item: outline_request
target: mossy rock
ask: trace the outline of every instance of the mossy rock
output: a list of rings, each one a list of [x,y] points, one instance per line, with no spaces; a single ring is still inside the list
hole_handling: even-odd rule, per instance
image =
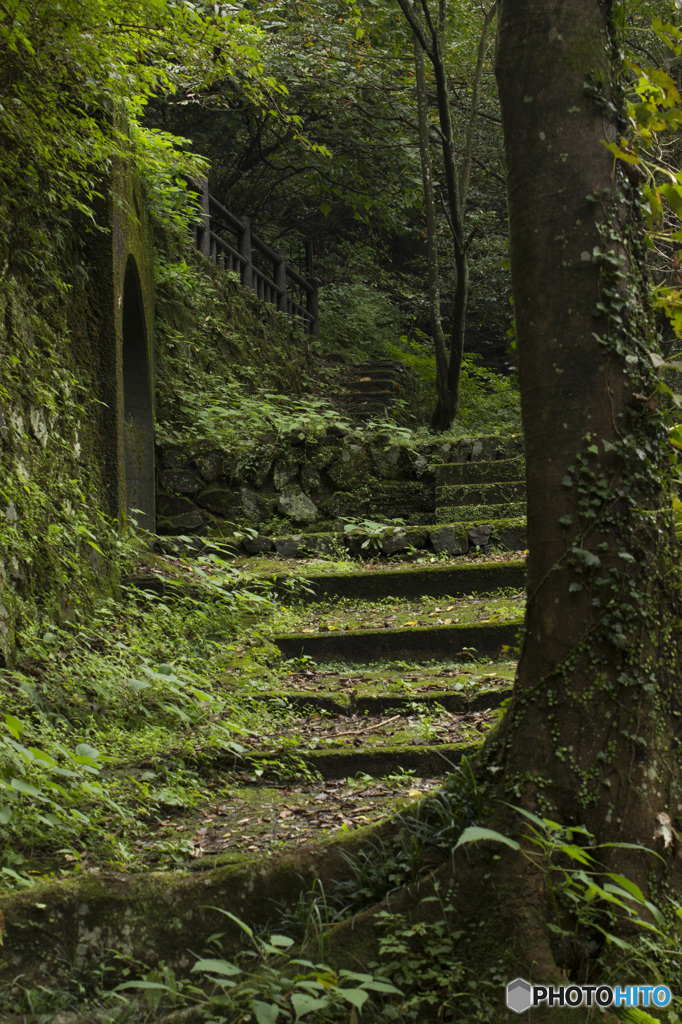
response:
[[[289,485],[277,499],[277,506],[280,512],[294,523],[302,525],[309,525],[319,518],[319,512],[317,507],[307,495],[294,485]]]
[[[523,454],[524,450],[523,435],[485,435],[459,439],[454,443],[450,457],[447,461],[451,462],[488,461],[506,460]]]
[[[324,514],[338,518],[346,517],[371,518],[377,516],[388,519],[408,516],[415,513],[433,515],[435,508],[434,486],[416,481],[374,481],[370,487],[352,492],[337,492],[320,502],[320,509]]]
[[[426,660],[437,658],[453,660],[465,651],[474,651],[481,657],[499,657],[504,648],[515,649],[522,619],[499,623],[476,623],[458,626],[418,626],[393,629],[360,629],[346,632],[338,631],[314,634],[295,633],[274,637],[273,641],[285,658],[310,657],[318,663],[337,661],[347,663],[370,663],[383,660]]]
[[[81,874],[34,885],[30,891],[1,896],[0,907],[4,915],[5,932],[0,981],[11,982],[20,974],[23,982],[51,985],[69,980],[75,971],[87,974],[108,959],[111,949],[121,955],[116,968],[122,973],[128,957],[153,966],[162,961],[177,971],[187,971],[205,949],[208,937],[217,931],[223,932],[223,954],[228,958],[236,954],[243,944],[239,927],[225,928],[225,918],[216,907],[227,910],[256,928],[266,928],[277,916],[276,906],[296,906],[301,895],[311,890],[317,878],[327,887],[332,881],[351,877],[350,857],[374,836],[386,837],[399,827],[389,822],[322,840],[305,848],[276,855],[231,854],[215,859],[206,858],[192,870],[132,874]],[[108,981],[124,979],[113,970]]]
[[[404,446],[394,444],[387,448],[374,449],[372,453],[372,460],[375,474],[379,477],[390,480],[403,479],[412,479],[416,475],[413,463],[413,454]]]
[[[345,490],[361,488],[369,483],[373,476],[372,464],[368,450],[359,444],[345,442],[341,450],[327,468],[327,472],[334,485]]]

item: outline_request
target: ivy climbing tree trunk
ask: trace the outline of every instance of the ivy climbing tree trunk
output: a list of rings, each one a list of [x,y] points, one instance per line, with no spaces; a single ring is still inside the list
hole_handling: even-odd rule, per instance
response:
[[[512,269],[527,468],[528,528],[528,598],[524,637],[512,700],[497,730],[489,735],[474,770],[489,799],[487,813],[477,815],[477,828],[454,847],[450,925],[459,938],[458,1000],[468,984],[493,981],[499,992],[498,1020],[512,1017],[503,1009],[504,983],[518,976],[542,984],[613,982],[614,955],[639,927],[622,907],[600,916],[597,899],[587,902],[578,876],[564,873],[591,849],[598,883],[606,872],[639,886],[644,919],[654,911],[643,900],[662,905],[682,888],[682,864],[673,830],[682,833],[681,737],[680,551],[671,525],[675,469],[651,355],[654,344],[638,193],[606,148],[626,130],[619,79],[620,46],[609,0],[500,0],[496,65],[505,135]],[[559,1024],[583,1018],[570,1006],[532,1009],[534,1024]],[[420,890],[421,906],[407,890],[401,907],[414,921],[429,914]],[[548,822],[537,846],[529,832],[528,813]],[[568,876],[575,900],[561,899]],[[480,826],[497,833],[497,841],[486,841]],[[631,979],[626,960],[618,980]],[[675,987],[679,970],[664,980]]]
[[[678,681],[680,674],[679,553],[671,526],[671,466],[649,349],[652,343],[643,245],[638,218],[638,197],[603,143],[618,140],[625,129],[620,107],[618,45],[611,3],[594,0],[502,0],[498,16],[497,73],[505,137],[513,283],[527,468],[528,526],[528,600],[525,635],[512,702],[499,733],[484,755],[502,768],[501,788],[505,798],[566,825],[584,825],[601,843],[628,843],[652,847],[659,814],[679,818],[681,809]],[[535,928],[525,970],[535,961],[576,975],[578,952],[551,945],[549,931]],[[608,858],[645,890],[656,865],[650,855],[612,846]],[[528,885],[540,916],[545,895],[536,879]],[[670,877],[680,875],[669,857]]]

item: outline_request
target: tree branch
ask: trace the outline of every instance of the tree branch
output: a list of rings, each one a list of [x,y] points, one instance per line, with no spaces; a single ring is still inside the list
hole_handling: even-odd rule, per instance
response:
[[[430,55],[431,51],[429,41],[421,23],[418,18],[415,10],[412,6],[409,0],[397,0],[400,7],[407,20],[410,27],[424,50]]]

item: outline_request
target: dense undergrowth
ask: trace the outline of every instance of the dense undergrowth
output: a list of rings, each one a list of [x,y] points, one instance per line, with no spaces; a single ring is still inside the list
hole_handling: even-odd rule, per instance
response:
[[[370,358],[390,358],[402,362],[412,378],[408,397],[395,403],[387,418],[371,422],[369,427],[408,447],[430,436],[426,426],[435,396],[435,363],[429,339],[410,340],[397,332],[399,324],[388,299],[379,292],[350,289],[328,311],[321,307],[321,339],[309,338],[287,318],[242,290],[232,276],[216,269],[209,275],[196,254],[176,244],[173,254],[164,256],[158,267],[159,300],[157,330],[159,346],[157,439],[161,442],[186,445],[196,451],[202,448],[247,449],[259,435],[303,431],[315,437],[334,422],[349,430],[360,429],[347,419],[337,401],[339,365],[329,365],[325,358],[341,334],[348,341],[341,349],[348,362]],[[463,366],[460,415],[443,439],[478,434],[518,432],[521,426],[516,380],[483,368],[478,357],[468,355]],[[174,248],[167,237],[162,241],[167,253]]]
[[[31,884],[22,865],[55,870],[55,851],[63,848],[56,864],[83,860],[123,867],[133,866],[132,839],[150,813],[162,804],[181,806],[194,800],[202,783],[190,766],[199,749],[241,752],[240,736],[264,724],[257,702],[229,693],[222,676],[244,654],[234,649],[247,617],[254,615],[270,598],[244,586],[237,574],[213,555],[204,566],[173,561],[178,584],[195,592],[161,601],[124,588],[117,600],[107,598],[89,616],[77,615],[61,626],[31,623],[20,637],[20,654],[14,667],[2,670],[0,709],[6,725],[0,738],[3,758],[0,813],[5,832],[12,840],[3,851],[0,873],[6,884]],[[140,760],[162,765],[138,782],[127,769]]]

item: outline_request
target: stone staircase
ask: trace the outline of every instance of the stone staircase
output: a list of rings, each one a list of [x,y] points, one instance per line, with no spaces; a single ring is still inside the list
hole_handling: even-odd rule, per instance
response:
[[[290,745],[289,751],[326,779],[351,779],[357,772],[379,778],[410,770],[419,780],[442,776],[478,743],[481,735],[496,719],[495,709],[510,695],[515,655],[519,644],[525,594],[525,519],[522,446],[520,438],[477,438],[461,449],[466,460],[436,467],[437,523],[391,528],[363,539],[362,529],[343,538],[348,554],[364,560],[362,564],[324,560],[340,541],[330,533],[274,538],[268,555],[261,548],[257,565],[243,557],[239,567],[270,586],[280,600],[291,603],[287,630],[274,625],[269,636],[285,663],[278,688],[261,694],[264,700],[285,702],[299,717],[300,744]],[[312,744],[304,722],[324,713],[326,730],[317,730]],[[334,739],[350,730],[354,737],[352,749]],[[306,670],[316,685],[299,692]],[[281,752],[260,751],[260,764]],[[475,736],[466,724],[478,714]],[[292,580],[297,581],[297,600],[291,601]],[[504,550],[494,548],[502,536]]]
[[[382,418],[399,397],[406,384],[406,372],[403,364],[399,360],[385,359],[377,359],[344,367],[340,375],[341,392],[338,397],[342,409],[349,418],[361,423],[376,418]]]
[[[520,492],[500,489],[519,481],[522,467],[520,439],[476,438],[459,444],[460,461],[437,467],[438,508],[451,522],[418,524],[372,539],[372,546],[334,548],[332,559],[308,537],[292,554],[279,547],[276,537],[267,552],[238,554],[234,564],[269,596],[252,619],[252,632],[225,643],[220,669],[225,697],[249,702],[260,710],[261,732],[238,733],[239,747],[206,742],[200,726],[176,755],[197,781],[191,806],[180,808],[173,794],[135,831],[136,874],[99,873],[95,866],[5,900],[4,912],[11,929],[1,981],[24,977],[27,968],[51,984],[57,958],[97,970],[103,949],[126,950],[125,962],[164,963],[187,972],[188,949],[201,954],[208,936],[225,930],[216,906],[257,928],[268,928],[284,906],[294,915],[321,880],[326,894],[339,884],[358,885],[352,864],[360,853],[382,864],[382,843],[419,816],[422,798],[437,789],[462,758],[473,756],[512,690],[525,601],[525,523],[501,499]],[[206,559],[179,582],[172,574],[174,558],[154,556],[164,567],[126,581],[162,595],[183,586],[198,610],[209,567]],[[152,749],[116,769],[138,780],[140,786],[164,766]],[[429,837],[418,856],[417,870],[430,871],[449,857],[451,842]],[[240,930],[225,938],[221,955],[232,956],[240,947]],[[402,544],[413,532],[431,545]],[[436,549],[448,530],[458,543]],[[74,1016],[73,1024],[85,1024],[95,1018]],[[229,732],[231,711],[223,712]]]

